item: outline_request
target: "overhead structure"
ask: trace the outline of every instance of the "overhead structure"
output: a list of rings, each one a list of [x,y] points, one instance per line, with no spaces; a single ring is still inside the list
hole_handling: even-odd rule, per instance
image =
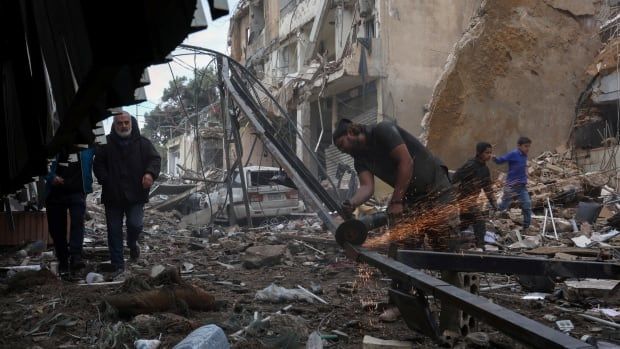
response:
[[[93,143],[95,136],[92,132],[98,122],[110,115],[108,109],[137,103],[145,99],[144,91],[139,89],[150,82],[144,69],[150,65],[166,62],[166,56],[191,33],[206,28],[207,24],[201,0],[171,0],[105,1],[71,0],[45,1],[26,0],[22,1],[4,1],[0,3],[0,26],[6,34],[0,56],[0,161],[6,166],[0,177],[0,195],[6,195],[19,189],[35,177],[47,173],[47,158],[65,147]],[[228,13],[226,2],[210,0],[209,5],[214,19]]]
[[[315,156],[311,158],[318,172],[318,176],[310,171],[307,166],[297,155],[294,148],[283,136],[284,130],[291,130],[297,136],[299,142],[309,153],[313,154],[311,146],[302,141],[296,122],[277,102],[276,100],[255,76],[244,67],[229,57],[218,52],[203,48],[189,45],[180,45],[180,48],[213,56],[222,61],[222,72],[221,77],[233,103],[229,108],[238,109],[244,118],[250,122],[255,130],[257,135],[271,154],[282,167],[296,186],[305,202],[316,212],[330,231],[335,232],[337,226],[332,215],[337,214],[344,216],[339,203],[340,199],[329,192],[337,193],[336,186],[329,177],[325,168]],[[263,104],[267,103],[273,103],[279,113],[275,116],[269,115]],[[317,178],[325,178],[323,183]],[[331,191],[326,190],[325,186],[332,189]]]

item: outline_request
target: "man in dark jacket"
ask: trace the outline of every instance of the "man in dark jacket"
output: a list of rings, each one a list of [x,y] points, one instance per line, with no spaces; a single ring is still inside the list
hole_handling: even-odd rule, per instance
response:
[[[94,148],[88,148],[76,154],[70,154],[66,152],[59,153],[51,163],[50,170],[46,178],[46,204],[48,227],[49,232],[53,240],[56,256],[59,262],[58,271],[62,274],[67,273],[70,267],[75,270],[83,266],[82,259],[82,252],[84,235],[85,203],[86,195],[92,192],[92,164],[94,152]],[[67,211],[69,212],[70,222],[70,228],[69,243],[67,243]]]
[[[138,124],[136,119],[125,111],[115,115],[111,133],[106,137],[107,143],[97,149],[93,166],[95,175],[102,186],[102,201],[105,206],[106,220],[108,232],[108,241],[112,265],[120,272],[124,270],[122,222],[125,215],[127,228],[127,244],[130,249],[130,259],[135,260],[140,256],[137,241],[143,227],[144,205],[148,200],[149,190],[160,172],[161,158],[152,143],[146,138],[140,135]]]
[[[476,156],[468,161],[456,171],[451,182],[458,184],[458,201],[460,208],[460,214],[461,228],[465,228],[472,224],[476,240],[476,244],[479,248],[484,246],[484,237],[486,232],[485,221],[481,212],[478,206],[477,199],[482,189],[484,191],[491,206],[495,209],[497,209],[494,196],[491,177],[489,169],[486,164],[491,159],[492,153],[492,146],[486,142],[481,142],[476,145]]]

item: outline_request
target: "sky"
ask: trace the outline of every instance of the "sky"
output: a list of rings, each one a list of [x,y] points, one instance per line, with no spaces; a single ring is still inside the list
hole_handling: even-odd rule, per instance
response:
[[[192,77],[194,73],[180,63],[174,61],[169,64],[165,64],[150,66],[148,70],[151,83],[145,87],[147,101],[137,105],[127,106],[122,108],[137,117],[141,127],[144,123],[144,114],[150,111],[160,102],[163,91],[167,86],[173,75],[176,77],[183,76]],[[193,45],[208,48],[222,53],[229,54],[227,47],[227,39],[229,26],[230,16],[221,17],[213,22],[209,13],[209,7],[206,0],[201,0],[205,11],[208,24],[207,29],[191,34],[185,39],[184,44]],[[209,58],[205,56],[196,55],[196,64],[199,68],[209,63]],[[232,14],[238,4],[239,0],[228,0],[230,14]],[[190,66],[194,66],[194,56],[178,57]],[[112,121],[109,117],[104,123],[106,133],[109,133]]]

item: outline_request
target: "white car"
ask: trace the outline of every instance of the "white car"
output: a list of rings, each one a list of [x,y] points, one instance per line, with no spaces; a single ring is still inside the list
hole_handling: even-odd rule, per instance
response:
[[[255,166],[249,166],[243,168],[246,184],[250,211],[252,219],[260,219],[268,217],[286,216],[295,213],[304,211],[305,207],[303,203],[299,198],[297,189],[274,183],[273,179],[282,173],[280,169],[275,167]],[[233,199],[227,198],[227,187],[222,187],[217,192],[217,200],[219,208],[225,203],[222,213],[221,218],[226,219],[231,223],[235,221],[239,223],[247,220],[246,208],[244,202],[240,176],[238,170],[233,175],[233,179],[232,191]]]

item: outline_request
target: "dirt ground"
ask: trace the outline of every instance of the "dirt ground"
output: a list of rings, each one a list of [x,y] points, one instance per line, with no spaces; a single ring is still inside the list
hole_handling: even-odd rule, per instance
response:
[[[172,266],[181,270],[189,268],[194,270],[182,274],[183,281],[210,293],[223,307],[217,311],[205,312],[180,307],[169,312],[123,319],[103,309],[101,305],[103,297],[123,293],[124,285],[83,285],[84,275],[99,268],[107,259],[105,229],[99,208],[90,206],[89,210],[92,218],[87,224],[87,241],[84,254],[88,266],[70,281],[58,279],[49,274],[39,274],[40,278],[31,278],[31,285],[3,286],[4,294],[0,301],[0,348],[132,348],[135,339],[161,339],[163,349],[172,347],[198,326],[215,323],[224,330],[234,348],[304,347],[308,334],[316,330],[326,337],[325,348],[360,348],[364,334],[380,338],[413,341],[416,348],[435,348],[439,346],[426,337],[409,329],[401,319],[388,324],[377,319],[387,299],[387,291],[390,281],[379,271],[348,261],[328,233],[317,230],[316,218],[305,218],[243,231],[237,227],[219,228],[213,230],[177,229],[173,215],[147,212],[141,244],[142,256],[138,262],[128,264],[124,278],[135,276],[147,280],[154,265]],[[603,334],[604,330],[598,325],[586,322],[574,314],[560,310],[558,306],[583,311],[575,305],[561,301],[525,301],[520,298],[526,293],[518,285],[482,292],[495,302],[551,326],[556,326],[542,318],[547,314],[557,315],[558,319],[571,319],[575,325],[572,335],[578,338],[584,334]],[[254,300],[255,293],[273,283],[293,290],[299,285],[309,289],[315,284],[323,290],[320,295],[328,304],[293,301],[276,304]],[[247,269],[242,266],[242,252],[251,246],[287,244],[287,251],[281,263],[257,269]],[[289,305],[293,306],[281,316],[273,316],[268,326],[252,330],[235,339],[231,335],[251,322],[256,312],[262,319]],[[481,325],[481,329],[489,334],[494,347],[514,348],[515,343],[488,326]],[[514,280],[504,275],[483,275],[480,286],[511,284]],[[4,249],[1,260],[2,266],[21,264],[21,260],[16,257],[16,249]],[[38,264],[42,260],[31,256],[29,264]],[[333,329],[345,333],[347,337],[335,335]],[[465,343],[459,339],[458,346],[465,347]],[[286,346],[286,340],[296,345]]]

